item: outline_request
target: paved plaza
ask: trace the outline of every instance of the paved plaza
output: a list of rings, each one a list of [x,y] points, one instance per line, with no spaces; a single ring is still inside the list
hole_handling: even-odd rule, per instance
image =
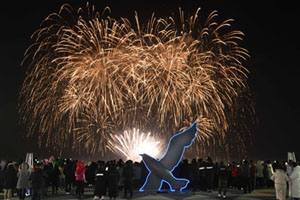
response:
[[[148,194],[144,193],[140,193],[136,191],[131,199],[136,200],[183,200],[216,199],[223,199],[218,196],[217,190],[211,193],[203,192],[195,192],[179,193],[175,192],[167,193],[154,193]],[[275,199],[275,192],[273,188],[271,189],[264,189],[256,190],[249,194],[244,194],[242,191],[229,189],[227,195],[226,199],[229,200],[273,200]],[[70,200],[79,200],[73,195],[65,195],[61,190],[58,195],[54,195],[50,194],[49,196],[42,198],[49,200],[63,200],[61,199]],[[93,188],[85,188],[85,195],[83,199],[89,200],[93,200]],[[125,200],[121,191],[117,200]],[[18,200],[17,196],[10,199],[13,200]],[[0,199],[3,199],[3,194],[2,192]],[[109,197],[105,197],[105,200],[109,200]],[[30,197],[25,198],[30,200]]]

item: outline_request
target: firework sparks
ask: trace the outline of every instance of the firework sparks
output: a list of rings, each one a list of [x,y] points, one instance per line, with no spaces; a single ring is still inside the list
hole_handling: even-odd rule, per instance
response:
[[[25,53],[24,63],[29,62],[27,74],[20,95],[20,113],[22,117],[22,121],[28,128],[28,135],[39,133],[40,142],[45,141],[47,145],[52,145],[61,149],[71,145],[76,150],[77,145],[83,146],[92,153],[99,152],[105,152],[107,145],[114,141],[112,135],[119,130],[126,130],[136,127],[154,132],[165,132],[161,137],[169,138],[173,132],[186,128],[194,121],[198,122],[199,134],[197,134],[197,143],[205,141],[217,132],[223,139],[229,123],[224,109],[233,107],[233,101],[247,84],[247,69],[242,65],[248,56],[247,50],[238,45],[244,33],[235,30],[227,31],[232,19],[217,23],[217,11],[212,12],[205,21],[201,22],[198,9],[195,14],[188,19],[184,18],[183,11],[179,11],[180,17],[179,24],[175,18],[161,19],[154,16],[142,27],[136,14],[136,27],[132,26],[129,20],[124,18],[117,20],[107,16],[105,12],[101,15],[87,4],[87,16],[82,8],[77,12],[69,5],[64,5],[58,13],[50,14],[34,34],[35,42]],[[121,137],[116,137],[116,141],[122,141]]]
[[[108,143],[107,148],[117,155],[118,155],[125,160],[130,160],[134,161],[139,162],[142,160],[140,154],[146,153],[147,154],[155,158],[159,158],[162,156],[164,149],[164,143],[160,141],[159,137],[155,137],[154,135],[149,132],[146,134],[134,128],[133,130],[125,131],[120,135],[111,135],[111,140],[108,141]]]

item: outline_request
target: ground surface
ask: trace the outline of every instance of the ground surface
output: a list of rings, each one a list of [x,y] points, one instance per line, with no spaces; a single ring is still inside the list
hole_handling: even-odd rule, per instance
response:
[[[203,192],[197,192],[177,193],[153,193],[149,194],[136,192],[134,193],[133,200],[184,200],[215,199],[219,199],[217,190],[211,193]],[[256,190],[249,194],[245,194],[241,191],[228,189],[226,200],[230,200],[271,200],[275,200],[275,192],[273,188],[271,189],[262,189]],[[42,198],[49,200],[60,200],[64,199],[69,200],[78,200],[74,194],[66,195],[62,191],[58,191],[58,195],[54,195],[50,194],[46,197]],[[84,199],[91,200],[93,199],[93,188],[86,188],[85,191]],[[121,191],[117,200],[125,200]],[[18,200],[17,196],[10,199],[13,200]],[[0,194],[0,199],[3,199],[3,193]],[[109,200],[109,197],[105,197],[105,200]],[[26,197],[26,199],[30,200],[30,197]]]

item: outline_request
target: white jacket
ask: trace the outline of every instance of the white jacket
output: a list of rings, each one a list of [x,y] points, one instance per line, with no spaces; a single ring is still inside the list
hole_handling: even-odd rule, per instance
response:
[[[299,166],[295,166],[297,167],[294,167],[292,172],[290,176],[289,176],[291,184],[291,197],[296,198],[300,198],[300,168]]]
[[[284,171],[280,169],[276,169],[275,174],[274,172],[271,178],[274,182],[276,184],[282,185],[286,185],[289,180],[287,175]]]

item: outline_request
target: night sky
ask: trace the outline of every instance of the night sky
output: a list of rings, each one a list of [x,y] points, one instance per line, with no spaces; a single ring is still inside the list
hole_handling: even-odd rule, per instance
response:
[[[300,130],[299,79],[300,71],[299,60],[300,56],[299,41],[300,34],[299,23],[300,19],[297,2],[292,0],[284,1],[249,1],[227,0],[201,0],[145,1],[141,0],[131,1],[99,0],[89,1],[95,5],[97,10],[102,11],[105,6],[110,6],[112,11],[111,16],[116,18],[123,17],[134,19],[134,11],[138,12],[141,24],[144,19],[149,19],[154,11],[156,16],[163,17],[178,13],[178,7],[181,6],[186,13],[194,14],[197,8],[201,7],[201,12],[205,16],[214,10],[218,10],[219,18],[223,20],[231,18],[236,19],[232,24],[234,28],[243,31],[246,35],[241,45],[250,51],[251,58],[244,64],[250,71],[249,79],[256,103],[256,111],[259,122],[258,126],[252,134],[253,143],[249,151],[249,158],[258,159],[286,159],[286,151],[296,151],[296,157],[300,158],[300,141],[298,137]],[[85,1],[74,0],[70,1],[61,0],[61,1],[50,0],[46,1],[1,1],[1,38],[1,65],[0,132],[1,136],[0,143],[0,159],[17,159],[25,156],[25,152],[36,150],[34,139],[25,139],[25,133],[19,125],[19,118],[17,109],[18,99],[18,94],[24,78],[25,68],[20,66],[25,50],[32,42],[30,36],[36,30],[43,19],[53,12],[57,12],[63,3],[69,3],[76,8],[85,5]]]

